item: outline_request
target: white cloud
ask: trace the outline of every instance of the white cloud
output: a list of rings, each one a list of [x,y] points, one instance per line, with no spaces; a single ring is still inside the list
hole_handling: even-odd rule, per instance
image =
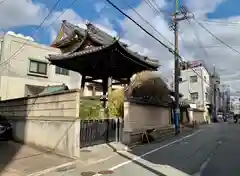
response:
[[[186,60],[204,60],[210,69],[215,65],[221,76],[224,83],[230,84],[231,88],[240,90],[240,73],[239,68],[240,63],[239,54],[224,46],[198,25],[191,19],[191,26],[186,22],[181,22],[180,27],[180,33],[182,37],[180,39],[180,51]],[[171,77],[173,66],[173,55],[168,52],[167,50],[145,33],[129,20],[125,18],[125,19],[121,21],[121,25],[125,33],[124,38],[133,43],[132,49],[139,51],[143,51],[146,47],[148,49],[146,54],[158,59],[163,66],[160,67],[160,72],[169,77]],[[200,21],[207,19],[206,14],[215,11],[218,5],[226,0],[187,0],[188,9],[194,13],[197,20],[202,22],[209,30],[228,44],[235,47],[236,49],[240,51],[240,42],[239,38],[240,24],[231,24],[231,25],[209,22]],[[152,34],[170,46],[170,44],[163,38],[166,38],[173,43],[173,33],[169,29],[168,24],[162,16],[157,16],[149,6],[143,1],[135,10],[157,29],[164,37],[157,35],[155,31],[141,19],[131,10],[127,10],[127,14],[137,21]],[[195,35],[194,31],[195,29],[203,45],[208,46],[218,45],[222,47],[207,48],[206,51],[208,56],[207,58],[199,44],[193,37]],[[221,19],[221,21],[231,22],[232,21],[240,21],[240,16],[226,19]],[[164,0],[158,0],[157,2],[160,8],[162,8],[166,5]],[[239,81],[236,81],[237,78]]]
[[[39,3],[35,3],[30,0],[7,0],[0,4],[0,30],[7,30],[10,28],[25,26],[31,26],[29,25],[39,26],[43,21],[49,13],[49,9],[44,5]],[[67,9],[66,11],[65,9],[61,11],[54,11],[45,21],[43,25],[42,26],[47,30],[50,32],[52,41],[56,36],[58,31],[62,20],[67,20],[72,23],[81,25],[82,27],[85,22],[76,12],[71,9]]]
[[[71,23],[77,25],[81,28],[86,28],[86,23],[92,21],[88,21],[81,18],[74,10],[70,9],[66,10],[64,10],[60,12],[54,12],[49,20],[47,20],[45,24],[47,29],[50,31],[52,41],[56,38],[57,34],[58,31],[60,27],[60,22],[61,24],[62,20],[66,20]],[[112,36],[115,37],[117,36],[117,32],[113,30],[112,26],[108,18],[104,18],[91,22],[100,29]],[[51,26],[49,29],[48,26],[51,25]],[[50,24],[54,23],[53,24],[53,25]]]
[[[62,11],[53,12],[51,16],[46,22],[44,25],[46,30],[47,29],[50,33],[51,41],[53,41],[55,39],[60,28],[60,25],[63,20],[67,20],[69,22],[73,24],[75,24],[81,27],[86,27],[84,26],[86,22],[73,10],[71,9],[65,9]]]
[[[186,22],[181,22],[180,31],[183,40],[180,40],[180,51],[186,60],[203,59],[210,68],[214,63],[224,82],[230,84],[231,88],[240,90],[240,78],[237,76],[240,75],[239,66],[240,60],[239,54],[226,47],[225,47],[201,28],[191,19],[191,26]],[[31,25],[39,25],[48,13],[50,11],[42,4],[34,3],[30,0],[6,0],[0,6],[0,31],[6,31],[8,28]],[[127,19],[123,19],[120,23],[123,30],[121,37],[129,44],[132,49],[146,55],[159,59],[161,65],[160,72],[167,76],[171,76],[173,65],[173,55],[166,49],[142,31],[137,26]],[[160,36],[144,22],[132,11],[130,9],[126,12],[143,26],[152,34],[170,46],[166,39],[173,43],[173,34],[169,29],[168,23],[164,20],[163,16],[157,16],[143,0],[142,3],[135,8],[141,15],[159,31],[161,32],[162,36]],[[239,38],[240,24],[228,24],[203,22],[203,24],[213,33],[225,42],[240,51],[240,43]],[[69,8],[66,12],[54,12],[44,24],[45,28],[49,31],[53,40],[56,35],[62,20],[67,20],[72,23],[77,24],[83,28],[86,22],[76,12]],[[207,19],[206,14],[215,11],[218,5],[226,0],[185,0],[188,7],[195,15],[198,20],[202,20]],[[109,16],[105,17],[101,15],[101,19],[92,22],[100,28],[111,35],[116,36],[118,35],[113,29]],[[209,57],[206,57],[202,49],[200,49],[198,43],[193,38],[194,34],[193,29],[197,31],[198,35],[204,46],[213,46],[217,45],[221,47],[208,47],[206,50]],[[237,16],[226,19],[221,19],[221,21],[232,22],[240,22],[240,16]],[[156,0],[160,8],[164,8],[167,3],[163,0]],[[96,11],[100,11],[104,8],[104,4],[100,3],[95,4]],[[49,27],[52,22],[54,24]]]
[[[39,25],[44,18],[47,14],[48,10],[41,4],[35,4],[28,0],[16,0],[18,1],[12,0],[7,0],[0,4],[0,28],[3,29],[7,29],[7,28],[23,26],[28,25]]]

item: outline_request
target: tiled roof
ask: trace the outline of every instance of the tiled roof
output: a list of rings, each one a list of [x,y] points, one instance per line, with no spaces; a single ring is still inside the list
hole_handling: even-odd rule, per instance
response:
[[[82,56],[87,54],[97,52],[102,50],[110,46],[111,45],[105,45],[107,46],[94,47],[88,48],[78,52],[69,53],[65,53],[60,55],[49,55],[49,59],[52,60],[70,59],[76,57]]]
[[[119,48],[126,53],[128,53],[130,58],[138,59],[143,62],[144,62],[153,67],[159,67],[159,65],[158,60],[152,59],[149,58],[141,55],[128,49],[126,44],[113,37],[109,35],[92,24],[90,23],[86,24],[87,28],[83,29],[66,21],[63,21],[62,24],[61,28],[67,36],[66,37],[54,42],[53,46],[60,47],[64,47],[64,45],[74,42],[74,46],[70,52],[58,55],[49,55],[49,60],[64,59],[72,58],[78,56],[82,56],[90,53],[97,52],[116,44],[117,42]],[[87,40],[88,37],[92,40],[100,45],[101,46],[94,46],[90,48],[85,49],[81,51],[77,52],[85,39]],[[79,37],[80,36],[81,40],[76,38],[77,33]]]
[[[54,93],[61,92],[69,89],[68,88],[65,84],[61,84],[63,85],[58,85],[48,86],[40,93],[37,95],[42,95]]]

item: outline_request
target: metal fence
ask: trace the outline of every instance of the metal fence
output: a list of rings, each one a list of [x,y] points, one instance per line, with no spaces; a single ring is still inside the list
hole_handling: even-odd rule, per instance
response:
[[[112,119],[94,120],[83,120],[81,121],[80,138],[80,147],[86,147],[94,145],[106,143],[114,141],[119,141],[120,139],[120,134],[122,130],[121,119],[117,118],[116,119]]]

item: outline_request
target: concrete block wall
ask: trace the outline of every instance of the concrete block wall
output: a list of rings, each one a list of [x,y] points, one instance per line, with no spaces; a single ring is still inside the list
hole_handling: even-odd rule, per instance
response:
[[[171,108],[169,107],[156,106],[150,105],[133,103],[129,102],[125,102],[124,105],[124,127],[123,138],[123,142],[128,145],[139,142],[140,139],[141,141],[141,136],[143,132],[149,129],[155,129],[154,136],[157,137],[161,137],[163,131],[166,131],[166,129],[172,129],[171,120]]]
[[[141,131],[145,131],[145,130],[154,128],[157,129],[170,125],[171,121],[171,109],[172,108],[149,105],[145,105],[127,102],[125,102],[124,105],[124,131],[132,132]]]
[[[80,157],[80,152],[79,148],[80,144],[80,121],[79,117],[80,101],[80,92],[77,90],[70,90],[62,93],[38,96],[31,97],[27,97],[15,99],[10,100],[0,101],[0,114],[4,116],[12,122],[14,130],[13,131],[14,139],[25,143],[34,145],[38,147],[42,147],[55,152],[71,157]]]
[[[205,112],[203,111],[193,110],[193,119],[198,123],[202,123],[206,122],[205,115],[204,117]]]

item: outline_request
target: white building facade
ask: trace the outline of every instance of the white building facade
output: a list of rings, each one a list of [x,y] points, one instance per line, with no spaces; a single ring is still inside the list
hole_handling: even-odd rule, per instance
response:
[[[181,66],[181,81],[179,85],[179,90],[183,95],[183,99],[191,100],[192,101],[196,103],[197,107],[198,108],[207,111],[208,106],[211,102],[212,91],[211,90],[211,75],[208,71],[207,69],[204,65],[202,61],[196,61],[192,62],[188,62],[187,65]]]
[[[234,113],[235,114],[240,114],[240,93],[238,92],[234,92],[230,93],[230,111]]]
[[[51,85],[57,85],[66,84],[70,89],[79,88],[81,83],[81,75],[78,73],[64,69],[51,65],[45,57],[51,54],[56,54],[60,53],[60,50],[44,45],[39,44],[28,38],[18,34],[12,32],[8,32],[7,34],[0,38],[1,43],[0,46],[0,94],[1,100],[17,98],[29,95],[35,95],[41,92],[46,86]],[[90,94],[87,91],[86,94]]]

